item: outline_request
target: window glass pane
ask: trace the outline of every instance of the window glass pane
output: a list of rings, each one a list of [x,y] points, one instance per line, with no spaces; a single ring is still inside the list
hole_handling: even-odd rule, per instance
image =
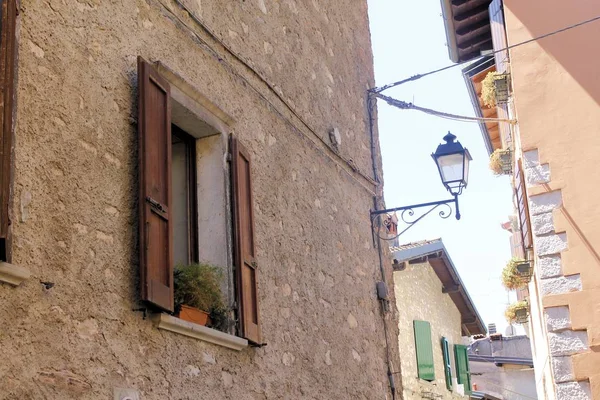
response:
[[[173,136],[172,151],[172,191],[171,218],[173,218],[173,241],[174,263],[176,265],[181,264],[186,265],[190,263],[189,256],[189,217],[188,204],[189,182],[187,174],[187,155],[188,153],[186,143]]]
[[[463,154],[450,154],[438,158],[438,161],[444,182],[448,182],[455,181],[463,179]]]

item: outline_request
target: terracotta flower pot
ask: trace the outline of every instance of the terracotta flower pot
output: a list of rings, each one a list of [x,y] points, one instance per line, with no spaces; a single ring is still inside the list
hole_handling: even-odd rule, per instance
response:
[[[203,311],[196,308],[185,305],[181,305],[181,308],[177,315],[178,319],[179,318],[196,324],[205,326],[210,322],[210,318],[209,313]]]

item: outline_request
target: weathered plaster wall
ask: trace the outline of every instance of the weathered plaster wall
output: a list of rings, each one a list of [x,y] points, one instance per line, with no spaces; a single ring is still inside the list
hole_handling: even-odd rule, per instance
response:
[[[405,270],[394,272],[394,283],[398,316],[398,347],[401,355],[402,381],[405,399],[421,399],[421,392],[433,392],[445,399],[462,398],[453,392],[447,390],[445,380],[441,342],[441,337],[445,337],[449,340],[453,380],[457,380],[453,348],[454,344],[463,344],[461,333],[461,315],[449,295],[442,293],[442,284],[429,263],[409,264]],[[431,326],[435,373],[435,380],[431,382],[418,379],[418,375],[413,324],[413,320],[421,320],[430,322]]]
[[[534,238],[538,287],[534,288],[541,296],[536,314],[544,314],[547,321],[547,341],[534,340],[536,348],[546,347],[550,354],[544,365],[551,364],[557,398],[600,398],[600,353],[591,350],[600,346],[600,276],[597,272],[600,265],[600,232],[597,228],[600,221],[600,211],[597,206],[597,189],[589,180],[599,172],[596,154],[600,149],[597,127],[600,122],[600,83],[597,78],[598,58],[586,50],[595,44],[600,31],[600,25],[592,23],[510,51],[515,101],[528,180]],[[583,21],[600,14],[600,3],[581,0],[566,3],[557,0],[524,2],[505,0],[505,8],[508,39],[510,45]],[[553,315],[559,315],[562,322],[556,326]]]
[[[172,0],[85,1],[23,0],[20,18],[19,74],[15,153],[14,202],[12,209],[13,263],[28,267],[35,277],[16,288],[0,285],[0,399],[110,399],[116,386],[137,389],[141,399],[309,399],[326,398],[389,399],[383,330],[374,284],[380,277],[370,232],[368,212],[372,205],[373,185],[358,172],[371,171],[364,93],[373,82],[366,1],[312,2],[253,0],[230,2],[194,2],[198,16],[249,64],[255,66],[316,133],[312,133],[255,74],[235,58]],[[157,329],[132,308],[138,308],[136,56],[165,63],[237,122],[231,127],[253,156],[255,213],[262,331],[268,346],[236,352]],[[343,133],[341,156],[353,159],[358,173],[317,139],[336,125]],[[46,291],[39,280],[56,284]],[[395,326],[390,326],[390,337],[397,337]]]
[[[492,363],[470,361],[470,365],[473,383],[477,386],[477,390],[492,394],[506,400],[524,400],[542,398],[537,396],[535,382],[534,369],[525,369],[520,366],[497,366]]]

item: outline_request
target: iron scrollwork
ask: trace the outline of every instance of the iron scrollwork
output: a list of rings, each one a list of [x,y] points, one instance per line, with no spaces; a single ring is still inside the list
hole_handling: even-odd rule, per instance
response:
[[[392,241],[399,237],[418,222],[441,207],[438,213],[439,217],[445,219],[449,218],[454,213],[451,204],[454,203],[456,209],[455,214],[457,221],[461,217],[458,205],[458,195],[455,195],[453,199],[438,201],[388,209],[371,211],[371,223],[374,235],[383,240]],[[377,224],[380,227],[384,227],[388,234],[387,236],[383,237],[375,229],[375,221],[384,215],[384,220]],[[391,220],[390,213],[400,212],[399,217],[394,214],[395,220]],[[398,226],[401,221],[405,226],[402,230],[398,230]],[[425,209],[423,213],[417,213],[416,210]]]

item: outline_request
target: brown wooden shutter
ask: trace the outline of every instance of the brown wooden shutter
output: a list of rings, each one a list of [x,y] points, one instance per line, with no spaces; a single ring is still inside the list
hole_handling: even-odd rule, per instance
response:
[[[251,167],[251,161],[249,153],[237,139],[232,136],[230,145],[232,157],[232,174],[235,244],[234,257],[238,298],[238,316],[240,323],[240,335],[255,344],[261,344],[261,332],[259,318],[257,265],[255,257],[255,235],[253,207]]]
[[[515,175],[515,189],[518,213],[519,217],[521,236],[522,234],[523,254],[527,254],[527,250],[533,247],[531,228],[529,216],[528,201],[526,191],[526,185],[524,173],[522,167],[522,160],[518,160],[517,171]]]
[[[169,209],[171,202],[171,109],[169,84],[156,71],[152,66],[141,58],[138,58],[138,79],[139,97],[138,101],[139,173],[140,195],[139,199],[140,215],[139,229],[140,239],[140,257],[141,295],[142,299],[166,311],[173,311],[173,251],[171,213]]]
[[[16,19],[18,12],[17,0],[2,0],[1,32],[0,61],[0,85],[2,85],[2,95],[0,101],[0,114],[2,129],[0,141],[0,238],[7,239],[8,235],[9,217],[8,213],[9,205],[11,170],[12,142],[14,101],[15,66],[17,49],[16,42]]]

